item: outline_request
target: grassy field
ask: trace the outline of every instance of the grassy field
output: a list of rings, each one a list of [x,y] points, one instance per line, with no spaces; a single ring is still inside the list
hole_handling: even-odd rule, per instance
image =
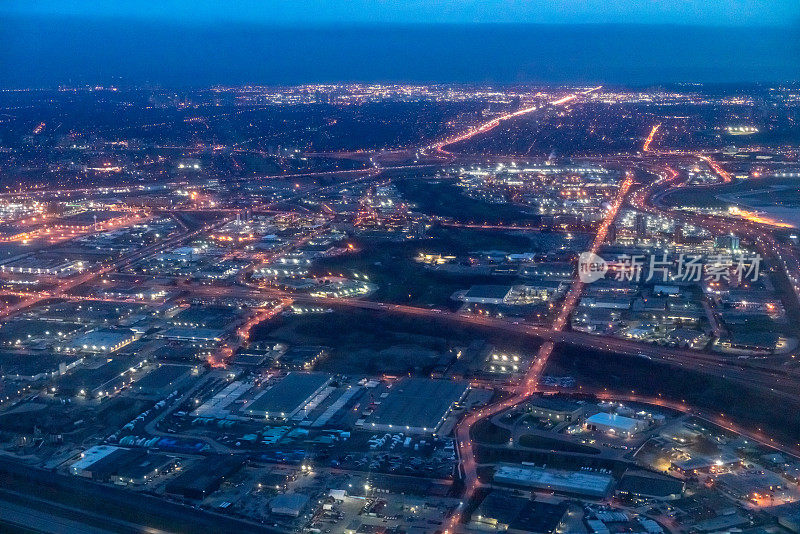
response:
[[[684,400],[689,405],[708,410],[723,412],[734,420],[746,426],[763,428],[767,433],[792,443],[800,442],[800,420],[795,416],[800,406],[780,400],[723,379],[675,368],[639,358],[598,352],[582,348],[558,346],[549,362],[544,374],[573,375],[581,386],[592,388],[607,388],[613,391],[635,391],[644,395],[655,396],[660,394],[667,398],[679,401]]]
[[[511,436],[511,432],[507,429],[494,425],[488,418],[480,421],[470,429],[470,435],[472,439],[478,442],[490,444],[507,444]]]
[[[351,275],[355,273],[368,276],[370,281],[380,286],[371,298],[385,302],[408,303],[418,305],[457,306],[449,297],[456,291],[478,284],[512,284],[516,280],[511,277],[455,275],[432,271],[413,259],[421,253],[437,253],[457,255],[484,250],[501,250],[514,253],[536,250],[537,246],[534,240],[543,238],[534,234],[530,237],[491,231],[440,228],[432,231],[429,238],[404,241],[392,241],[377,238],[354,241],[358,249],[356,253],[320,260],[313,265],[312,270],[316,275],[335,274]]]
[[[396,182],[398,189],[407,200],[417,206],[417,210],[430,215],[449,217],[461,222],[495,223],[514,223],[526,225],[535,225],[540,218],[512,205],[502,204],[492,204],[471,198],[463,194],[460,188],[448,182],[416,179]]]
[[[317,370],[346,374],[408,374],[427,376],[442,356],[452,357],[459,348],[466,355],[459,360],[457,365],[468,373],[483,367],[482,355],[465,349],[469,345],[487,343],[507,352],[530,353],[538,348],[538,342],[524,337],[514,337],[468,326],[460,326],[447,322],[370,310],[334,310],[330,313],[280,316],[259,325],[253,331],[253,341],[267,340],[295,345],[322,345],[330,348],[330,357],[318,364]]]
[[[725,207],[731,203],[717,198],[718,195],[737,195],[760,191],[765,191],[749,197],[753,202],[792,206],[800,202],[800,195],[797,191],[797,181],[787,178],[761,178],[712,187],[688,187],[679,189],[663,197],[661,202],[666,206],[719,207]],[[783,188],[780,190],[766,191],[773,187]]]
[[[318,369],[337,373],[400,374],[425,374],[447,350],[461,343],[467,344],[481,336],[464,330],[450,329],[425,319],[411,318],[364,310],[351,310],[320,314],[282,316],[258,326],[254,332],[254,340],[268,339],[287,343],[291,345],[322,345],[330,347],[330,357],[319,364]]]

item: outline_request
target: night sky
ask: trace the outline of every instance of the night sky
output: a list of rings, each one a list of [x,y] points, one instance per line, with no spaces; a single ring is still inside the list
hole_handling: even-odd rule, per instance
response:
[[[187,86],[219,84],[289,84],[331,82],[494,83],[603,83],[637,85],[689,82],[720,83],[800,81],[800,0],[369,0],[119,0],[1,0],[0,11],[0,89],[92,84]]]
[[[4,0],[0,5],[0,12],[50,15],[101,16],[160,19],[178,22],[215,22],[230,20],[276,24],[385,23],[614,23],[784,26],[797,23],[800,18],[800,3],[796,0],[226,0],[35,0]]]

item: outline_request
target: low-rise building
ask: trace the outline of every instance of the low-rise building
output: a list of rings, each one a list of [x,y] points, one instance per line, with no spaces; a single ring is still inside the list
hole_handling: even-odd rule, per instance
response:
[[[224,480],[239,471],[244,462],[240,457],[228,455],[217,455],[203,458],[199,460],[166,485],[165,493],[192,500],[201,500],[208,496],[218,489]]]
[[[648,425],[646,421],[641,420],[610,413],[600,412],[587,418],[585,424],[589,430],[611,433],[622,436],[631,436],[645,429]]]
[[[510,533],[528,533],[532,532],[548,534],[560,531],[568,508],[567,504],[563,502],[556,504],[532,500],[514,496],[509,492],[494,490],[484,499],[472,515],[472,522],[479,528],[489,528]]]
[[[358,424],[369,430],[392,431],[419,434],[435,434],[450,413],[456,403],[460,402],[466,395],[470,385],[466,382],[420,378],[404,378],[392,386],[387,395],[376,408],[372,414]]]
[[[573,421],[577,420],[584,412],[585,408],[585,404],[560,396],[542,396],[532,398],[527,405],[529,412],[537,417],[549,419],[556,422]]]
[[[503,304],[512,291],[512,286],[488,285],[477,285],[471,287],[460,299],[467,303],[488,304]]]
[[[296,493],[287,493],[276,496],[269,503],[271,513],[277,515],[292,517],[298,517],[307,505],[309,501],[309,497],[305,495]]]
[[[71,343],[63,347],[66,352],[76,352],[99,353],[109,354],[119,350],[137,339],[137,334],[133,330],[127,329],[112,329],[99,329],[91,331],[77,338]]]
[[[256,396],[248,406],[245,411],[248,415],[284,421],[290,419],[305,407],[308,402],[313,398],[332,381],[332,376],[324,373],[308,373],[292,372]]]
[[[572,495],[596,498],[603,498],[609,491],[614,480],[611,475],[593,472],[577,471],[566,471],[533,466],[524,464],[520,465],[501,464],[495,471],[494,480],[497,483],[521,487],[552,491]]]
[[[617,494],[626,497],[645,499],[673,500],[681,497],[685,488],[685,482],[677,478],[669,477],[646,471],[634,470],[629,470],[622,477],[616,489]]]

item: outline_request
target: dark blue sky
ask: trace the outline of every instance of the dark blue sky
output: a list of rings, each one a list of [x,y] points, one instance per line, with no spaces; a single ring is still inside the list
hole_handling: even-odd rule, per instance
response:
[[[240,21],[276,24],[394,23],[631,23],[657,24],[734,25],[738,26],[759,25],[781,26],[797,23],[800,18],[800,1],[796,0],[1,0],[0,13],[122,17],[159,19],[174,22],[200,22]]]
[[[331,82],[486,83],[578,83],[644,85],[681,82],[736,83],[800,81],[800,0],[271,0],[0,0],[0,87],[21,88],[92,84],[187,86],[254,84],[274,85]]]

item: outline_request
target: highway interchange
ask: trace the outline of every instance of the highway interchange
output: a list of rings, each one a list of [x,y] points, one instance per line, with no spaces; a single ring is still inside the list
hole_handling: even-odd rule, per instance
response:
[[[557,344],[567,344],[603,352],[630,355],[659,363],[725,379],[779,399],[799,401],[800,372],[767,363],[737,360],[723,355],[653,345],[571,331],[566,328],[571,314],[580,299],[583,284],[577,277],[571,284],[550,327],[503,319],[455,313],[439,309],[355,299],[314,298],[251,285],[242,276],[236,285],[225,287],[184,284],[179,287],[197,296],[278,299],[284,304],[292,301],[371,310],[467,325],[539,339],[541,343],[533,363],[517,383],[492,385],[505,391],[498,400],[466,414],[455,429],[460,472],[464,485],[464,500],[469,499],[480,485],[470,431],[479,422],[523,402],[535,393],[543,391],[540,379]],[[598,252],[620,209],[627,205],[648,213],[669,217],[707,229],[718,235],[733,232],[754,243],[762,256],[776,259],[793,291],[793,308],[800,297],[800,261],[792,248],[773,236],[774,227],[758,222],[695,214],[665,207],[661,202],[666,192],[687,185],[680,182],[681,175],[674,168],[676,163],[693,161],[707,165],[719,178],[719,183],[731,182],[731,175],[707,154],[660,151],[656,148],[660,124],[655,124],[649,133],[638,156],[618,160],[628,167],[616,197],[594,235],[591,251]],[[184,230],[169,238],[121,257],[115,261],[62,282],[53,290],[30,296],[0,312],[0,317],[10,316],[46,299],[93,299],[75,294],[75,289],[147,256],[184,243],[231,220],[231,212],[192,231]],[[741,427],[720,415],[707,413],[653,394],[594,392],[598,397],[652,403],[691,413],[792,454],[800,454],[798,446],[776,443],[767,436]],[[528,107],[490,120],[466,131],[420,149],[421,155],[452,161],[468,161],[468,156],[453,154],[446,147],[488,132],[503,122],[537,111],[537,107]],[[380,179],[389,170],[425,169],[431,165],[396,166],[372,169],[307,173],[304,177],[327,177],[344,176],[353,181]],[[553,108],[581,103],[581,97],[602,89],[598,87],[579,93],[567,95],[550,103]],[[469,226],[522,231],[534,229],[494,224]],[[236,343],[244,343],[254,322],[239,331]],[[636,177],[644,174],[658,177],[649,184],[637,183]],[[449,530],[455,530],[462,516],[458,512],[449,519]],[[297,247],[309,239],[307,235],[292,245]],[[257,209],[268,210],[274,206],[264,205]],[[260,259],[265,262],[272,258],[271,254]]]

